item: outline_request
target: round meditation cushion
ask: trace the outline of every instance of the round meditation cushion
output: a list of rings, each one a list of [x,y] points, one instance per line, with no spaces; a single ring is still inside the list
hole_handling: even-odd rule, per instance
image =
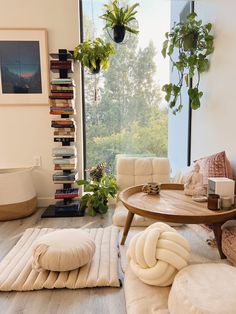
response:
[[[127,253],[131,268],[138,278],[146,284],[158,286],[167,286],[171,284],[177,272],[184,267],[187,266],[187,262],[190,254],[190,247],[188,241],[173,228],[166,224],[159,222],[153,224],[143,231],[134,236],[131,240]]]
[[[33,246],[33,259],[32,266],[34,270],[41,271],[45,270],[56,271],[70,271],[78,268],[88,263],[92,258],[94,254],[95,250],[95,243],[87,232],[75,229],[64,229],[62,230],[54,231],[42,236],[37,240]]]
[[[207,264],[198,264],[189,266],[180,271],[175,278],[169,295],[168,303],[168,307],[170,314],[236,314],[236,268],[225,264],[211,263]]]

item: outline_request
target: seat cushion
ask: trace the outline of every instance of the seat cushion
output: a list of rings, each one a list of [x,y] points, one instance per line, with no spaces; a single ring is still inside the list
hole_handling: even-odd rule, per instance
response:
[[[91,238],[88,233],[80,230],[70,229],[64,229],[62,230],[54,231],[40,237],[35,243],[33,247],[33,258],[32,267],[36,270],[41,271],[45,270],[56,271],[70,271],[78,268],[88,263],[92,258],[94,254],[95,250],[95,243]]]
[[[236,314],[236,270],[234,267],[224,264],[210,263],[208,264],[200,264],[188,266],[180,271],[175,277],[169,296],[168,303],[168,307],[170,314]]]
[[[136,185],[144,184],[148,182],[166,183],[170,182],[170,164],[168,158],[148,157],[119,157],[117,160],[117,183],[120,191],[128,187]]]

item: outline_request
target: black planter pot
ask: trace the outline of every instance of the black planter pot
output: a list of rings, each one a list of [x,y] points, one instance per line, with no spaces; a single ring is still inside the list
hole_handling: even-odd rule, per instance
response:
[[[196,49],[197,47],[198,37],[198,33],[196,32],[190,32],[190,33],[184,36],[183,39],[183,44],[184,50],[189,50]]]
[[[115,25],[113,28],[113,38],[116,43],[120,43],[124,40],[125,34],[125,27],[122,25]]]
[[[96,60],[96,68],[92,67],[92,65],[90,66],[90,70],[92,74],[96,74],[100,72],[100,67],[101,61],[100,60]]]

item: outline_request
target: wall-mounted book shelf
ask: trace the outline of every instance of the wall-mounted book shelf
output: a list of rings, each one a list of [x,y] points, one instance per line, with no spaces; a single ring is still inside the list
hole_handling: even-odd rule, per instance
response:
[[[55,116],[51,122],[51,127],[54,128],[54,136],[53,140],[58,146],[53,149],[52,154],[55,173],[53,175],[52,179],[55,184],[61,184],[63,188],[57,188],[55,194],[55,204],[48,207],[43,214],[41,218],[60,217],[84,216],[84,211],[81,212],[79,198],[79,189],[73,185],[78,178],[77,165],[76,134],[76,123],[72,116],[76,114],[75,105],[75,86],[73,78],[68,76],[74,71],[73,66],[73,56],[67,49],[59,49],[58,53],[51,53],[50,70],[54,73],[58,73],[59,78],[52,78],[50,82],[50,114]]]

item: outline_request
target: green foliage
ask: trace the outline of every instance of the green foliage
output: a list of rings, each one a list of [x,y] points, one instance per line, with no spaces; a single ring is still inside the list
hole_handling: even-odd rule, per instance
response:
[[[115,177],[110,173],[105,173],[105,163],[100,163],[95,167],[90,168],[90,180],[79,180],[75,182],[80,186],[84,184],[84,192],[89,192],[82,196],[80,204],[81,208],[87,211],[89,216],[95,216],[97,213],[104,214],[108,211],[108,198],[110,197],[115,198],[117,191],[117,186]],[[99,175],[102,174],[102,176]]]
[[[173,66],[177,69],[179,76],[179,82],[176,84],[165,84],[162,89],[166,94],[165,98],[173,112],[175,114],[181,110],[183,106],[181,96],[181,90],[184,83],[185,83],[188,89],[188,94],[191,100],[191,107],[195,110],[200,107],[200,99],[203,94],[199,89],[200,77],[201,73],[209,70],[209,62],[208,57],[214,50],[213,43],[215,38],[210,33],[212,26],[211,22],[203,26],[201,20],[196,20],[197,14],[195,13],[191,13],[185,22],[181,22],[174,25],[171,30],[165,34],[166,39],[163,44],[162,54],[164,58],[168,55],[170,58]],[[196,73],[197,75],[197,81],[192,89],[189,86],[189,78],[193,78]],[[175,49],[178,49],[178,56],[177,60],[172,59],[172,55],[175,54]]]
[[[109,65],[109,60],[110,56],[114,54],[115,52],[113,44],[108,42],[106,43],[105,44],[104,40],[98,37],[93,42],[89,39],[80,44],[74,48],[74,58],[80,62],[82,63],[82,65],[90,69],[96,69],[98,64],[100,64],[101,69],[105,70],[108,69]]]
[[[137,34],[140,32],[139,31],[129,26],[129,23],[136,20],[135,16],[137,12],[137,11],[134,10],[140,5],[137,3],[131,6],[127,5],[126,7],[121,7],[119,8],[118,4],[118,0],[114,0],[109,4],[105,4],[103,8],[107,11],[100,17],[107,22],[105,28],[109,28],[107,27],[113,28],[117,25],[123,25],[127,31],[131,33]]]

